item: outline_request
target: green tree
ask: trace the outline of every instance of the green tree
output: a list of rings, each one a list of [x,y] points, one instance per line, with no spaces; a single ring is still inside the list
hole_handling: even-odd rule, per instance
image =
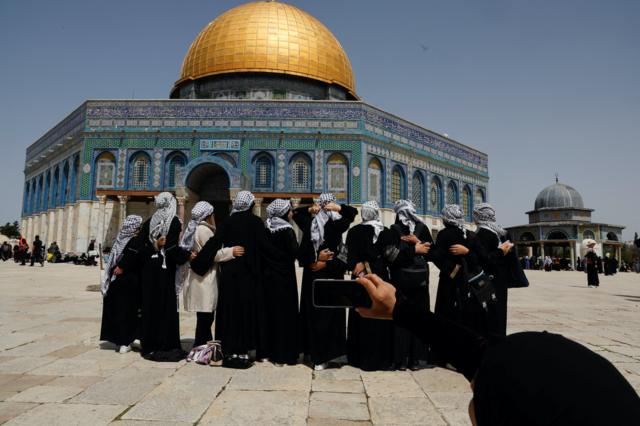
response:
[[[4,235],[10,238],[16,238],[20,237],[20,235],[19,224],[17,220],[12,223],[7,222],[4,226],[0,226],[0,234]]]

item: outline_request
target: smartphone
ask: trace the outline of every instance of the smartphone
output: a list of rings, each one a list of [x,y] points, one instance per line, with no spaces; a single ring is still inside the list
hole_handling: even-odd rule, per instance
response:
[[[372,302],[365,288],[360,284],[353,280],[323,279],[318,279],[313,281],[312,288],[313,292],[312,297],[314,307],[323,308],[351,308],[360,307],[371,308]]]

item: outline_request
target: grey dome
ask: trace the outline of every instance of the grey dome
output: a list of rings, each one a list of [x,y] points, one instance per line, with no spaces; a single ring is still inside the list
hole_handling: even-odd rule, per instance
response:
[[[545,188],[537,195],[535,202],[535,210],[543,209],[564,208],[584,208],[583,200],[579,192],[572,187],[558,182]]]

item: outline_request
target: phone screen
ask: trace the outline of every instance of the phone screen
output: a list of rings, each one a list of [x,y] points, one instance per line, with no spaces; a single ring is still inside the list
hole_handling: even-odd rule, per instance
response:
[[[313,306],[321,308],[345,308],[364,307],[369,308],[372,304],[370,297],[363,286],[355,281],[351,280],[317,279],[313,283]]]

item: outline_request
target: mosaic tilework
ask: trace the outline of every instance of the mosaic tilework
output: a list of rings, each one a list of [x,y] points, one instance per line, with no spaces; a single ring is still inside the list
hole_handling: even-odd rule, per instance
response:
[[[127,150],[121,148],[118,150],[117,161],[116,188],[124,188],[125,184],[126,169],[127,157]]]
[[[286,159],[286,150],[278,150],[275,164],[277,172],[276,175],[276,191],[284,191],[286,183],[286,166],[287,168]]]
[[[314,190],[317,192],[321,192],[323,189],[323,180],[324,160],[323,162],[324,152],[321,150],[315,150],[315,159],[314,161],[315,169],[314,173],[315,177]]]
[[[163,160],[163,151],[159,148],[155,148],[153,152],[152,163],[152,186],[155,190],[160,189],[161,183],[161,179]]]
[[[215,124],[227,117],[235,117],[226,123],[232,127],[240,127],[246,124],[255,126],[257,121],[269,125],[270,121],[281,120],[281,127],[293,127],[295,119],[306,119],[306,124],[299,126],[310,128],[316,119],[321,129],[323,120],[332,120],[330,127],[356,128],[358,126],[348,121],[360,121],[365,123],[365,129],[373,133],[380,132],[386,137],[414,148],[421,148],[431,152],[439,152],[443,155],[454,157],[486,170],[488,164],[486,155],[473,149],[360,102],[323,102],[227,101],[91,101],[87,103],[88,128],[97,127],[105,120],[111,120],[114,125],[126,125],[139,119],[146,120],[152,116],[156,122],[163,120],[163,127],[182,127],[199,122],[201,128],[205,122]],[[345,124],[336,126],[334,122],[341,122]]]

